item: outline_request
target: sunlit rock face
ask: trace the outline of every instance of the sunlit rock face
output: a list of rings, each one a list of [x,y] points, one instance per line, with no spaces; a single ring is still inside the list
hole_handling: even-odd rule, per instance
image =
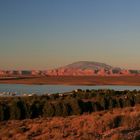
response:
[[[4,75],[4,71],[0,70],[0,75]]]
[[[131,74],[129,70],[121,70],[121,74],[124,75],[130,75]]]

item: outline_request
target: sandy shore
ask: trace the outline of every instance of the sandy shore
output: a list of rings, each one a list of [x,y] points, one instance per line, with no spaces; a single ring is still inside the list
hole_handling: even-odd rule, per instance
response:
[[[56,85],[133,85],[140,86],[140,76],[107,76],[109,77],[101,76],[47,76],[43,76],[41,77],[14,77],[4,78],[0,78],[0,83],[11,84],[44,84],[49,85],[47,84]]]

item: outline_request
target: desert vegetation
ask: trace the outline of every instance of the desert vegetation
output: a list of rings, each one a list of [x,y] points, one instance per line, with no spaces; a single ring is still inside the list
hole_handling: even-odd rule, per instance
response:
[[[1,140],[50,140],[48,139],[55,140],[92,140],[96,139],[97,140],[139,140],[140,138],[140,91],[130,91],[98,90],[83,90],[79,89],[69,93],[59,94],[60,93],[54,94],[45,95],[37,96],[35,95],[31,97],[26,96],[24,97],[21,96],[17,97],[0,97],[0,136]]]
[[[0,97],[0,119],[1,121],[10,120],[15,120],[32,119],[40,117],[46,117],[63,116],[80,115],[85,113],[89,113],[117,108],[132,107],[140,103],[140,91],[124,91],[104,90],[79,90],[81,89],[68,93],[62,94],[57,94],[43,95],[39,96],[35,95],[31,97]]]
[[[1,140],[55,140],[107,140],[139,140],[140,138],[140,105],[133,106],[135,107],[118,108],[102,111],[96,112],[90,113],[92,114],[75,115],[67,117],[48,117],[32,119],[19,120],[15,120],[1,121],[0,124],[0,136]]]

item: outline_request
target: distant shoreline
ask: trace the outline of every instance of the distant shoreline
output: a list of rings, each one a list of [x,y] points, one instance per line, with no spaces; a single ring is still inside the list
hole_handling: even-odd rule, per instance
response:
[[[90,86],[97,85],[119,85],[136,86],[140,86],[140,76],[42,76],[40,77],[1,77],[0,80],[0,84],[21,84],[38,85],[86,85]]]

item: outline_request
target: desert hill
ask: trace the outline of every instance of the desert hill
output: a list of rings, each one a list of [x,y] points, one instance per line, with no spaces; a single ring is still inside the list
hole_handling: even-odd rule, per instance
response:
[[[87,61],[77,61],[79,62],[75,62],[71,64],[67,65],[61,68],[70,69],[79,69],[83,70],[87,69],[94,70],[102,69],[103,68],[107,70],[114,68],[113,67],[104,63],[97,62]]]
[[[118,67],[114,67],[104,63],[88,61],[77,61],[79,62],[75,62],[71,64],[64,66],[54,69],[46,71],[48,72],[48,75],[59,75],[57,76],[68,75],[66,76],[70,75],[77,76],[81,75],[81,76],[85,75],[83,76],[90,75],[102,75],[100,76],[109,75],[116,75],[123,74],[127,74],[131,73],[127,70],[122,69]]]

